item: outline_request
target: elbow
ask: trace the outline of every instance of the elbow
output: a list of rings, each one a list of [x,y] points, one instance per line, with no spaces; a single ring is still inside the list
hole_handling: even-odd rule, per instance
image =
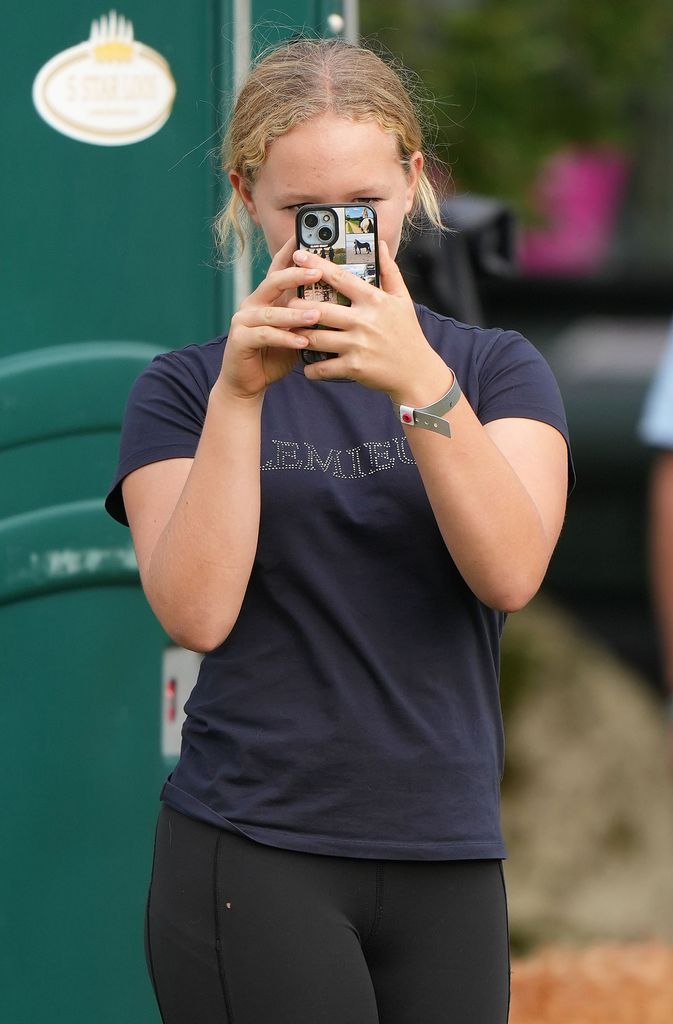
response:
[[[508,614],[520,611],[531,601],[537,591],[537,587],[535,590],[527,592],[519,592],[506,595],[495,606],[497,610]]]
[[[512,613],[520,611],[529,603],[539,590],[543,577],[538,574],[523,574],[513,575],[508,578],[495,581],[486,594],[479,595],[483,603],[495,610],[505,613]]]
[[[222,599],[222,587],[197,588],[189,585],[185,586],[167,574],[158,573],[154,575],[149,570],[141,579],[145,595],[152,610],[165,632],[176,645],[199,654],[209,653],[223,644],[231,632],[238,618],[243,600],[243,593],[230,593],[227,600]]]
[[[492,609],[505,613],[515,613],[525,608],[538,592],[545,577],[551,556],[551,552],[545,544],[545,550],[530,550],[528,559],[522,553],[497,567],[493,566],[492,571],[485,574],[483,578],[483,593],[476,593],[481,601]]]
[[[185,616],[177,617],[156,615],[165,631],[175,644],[188,650],[201,654],[206,654],[218,648],[228,637],[235,623],[235,618],[231,621],[222,619],[208,618],[204,616],[189,619]]]
[[[198,625],[187,628],[180,626],[171,627],[169,624],[161,623],[171,639],[176,645],[199,654],[206,654],[218,648],[228,637],[230,629],[217,630],[204,628]]]

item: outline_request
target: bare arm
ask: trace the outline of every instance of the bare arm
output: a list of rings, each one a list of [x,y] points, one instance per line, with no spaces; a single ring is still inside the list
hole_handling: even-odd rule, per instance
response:
[[[274,257],[267,277],[233,317],[220,375],[211,392],[201,438],[194,459],[175,459],[148,465],[130,473],[123,483],[123,495],[145,593],[154,611],[169,635],[181,645],[201,652],[216,647],[225,639],[237,619],[250,575],[258,540],[260,500],[260,436],[261,412],[266,388],[290,370],[306,340],[291,330],[317,318],[287,306],[287,296],[316,276],[305,269],[288,266],[293,244],[288,244]]]
[[[542,581],[562,527],[567,493],[567,450],[565,441],[555,428],[537,421],[522,419],[504,419],[482,426],[463,397],[450,415],[453,437],[449,439],[410,427],[406,432],[443,538],[463,578],[484,604],[505,611],[518,611],[534,596]]]
[[[451,439],[414,427],[404,428],[445,543],[467,584],[486,605],[503,610],[518,610],[535,594],[543,578],[563,522],[567,491],[568,458],[565,440],[556,429],[540,421],[516,418],[499,420],[483,426],[463,396],[448,415],[453,435]],[[351,307],[322,304],[319,322],[329,330],[306,330],[310,346],[336,352],[339,358],[306,367],[307,378],[345,376],[388,393],[394,403],[425,407],[447,393],[453,382],[453,372],[425,340],[400,272],[381,243],[381,291],[355,279],[339,267],[324,265],[323,276],[351,299]],[[304,257],[312,265],[325,264],[316,256]]]
[[[204,651],[213,648],[226,637],[238,615],[250,574],[256,548],[259,522],[259,447],[261,402],[225,395],[216,384],[211,394],[202,436],[194,459],[176,459],[147,465],[130,474],[123,482],[123,497],[137,555],[142,584],[155,614],[171,637],[183,647]]]

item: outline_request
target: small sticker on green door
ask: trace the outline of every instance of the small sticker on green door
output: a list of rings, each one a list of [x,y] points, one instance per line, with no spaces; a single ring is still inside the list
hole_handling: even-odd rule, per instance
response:
[[[38,72],[33,85],[33,101],[40,116],[57,131],[79,141],[98,145],[117,146],[141,141],[158,132],[170,115],[176,92],[176,86],[167,61],[156,51],[134,39],[133,26],[129,20],[112,11],[93,21],[89,39],[54,56]]]

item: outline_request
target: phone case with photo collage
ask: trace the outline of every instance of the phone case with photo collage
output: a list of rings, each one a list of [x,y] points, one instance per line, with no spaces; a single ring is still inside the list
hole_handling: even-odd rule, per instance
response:
[[[378,243],[375,211],[371,207],[360,204],[316,204],[303,206],[297,212],[296,223],[297,247],[314,253],[346,269],[368,283],[379,287],[379,272]],[[332,302],[349,306],[351,301],[326,282],[319,281],[313,285],[303,286],[298,289],[299,297],[318,302]],[[313,362],[329,358],[334,354],[314,351],[301,351],[304,362]]]

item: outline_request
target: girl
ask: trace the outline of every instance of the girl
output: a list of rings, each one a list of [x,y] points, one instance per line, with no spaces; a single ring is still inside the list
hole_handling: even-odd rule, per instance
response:
[[[567,430],[557,386],[540,355],[518,333],[472,328],[413,304],[394,261],[406,219],[423,210],[437,223],[438,204],[424,170],[420,129],[410,98],[396,73],[371,51],[339,41],[304,40],[282,46],[258,62],[239,95],[223,153],[233,193],[219,228],[242,233],[242,218],[262,231],[272,258],[268,275],[233,315],[227,336],[159,356],[134,385],[125,420],[118,471],[107,509],[131,528],[143,586],[161,625],[178,644],[207,653],[187,707],[180,761],[163,788],[147,915],[147,960],[164,1024],[504,1024],[508,1011],[508,938],[498,803],[504,749],[498,695],[498,644],[506,612],[525,606],[542,581],[562,524],[568,480]],[[295,251],[294,214],[307,202],[374,206],[380,235],[381,289],[316,256]],[[334,286],[351,300],[350,307],[299,300],[296,288],[318,281]],[[303,365],[301,349],[336,352],[336,358]]]

